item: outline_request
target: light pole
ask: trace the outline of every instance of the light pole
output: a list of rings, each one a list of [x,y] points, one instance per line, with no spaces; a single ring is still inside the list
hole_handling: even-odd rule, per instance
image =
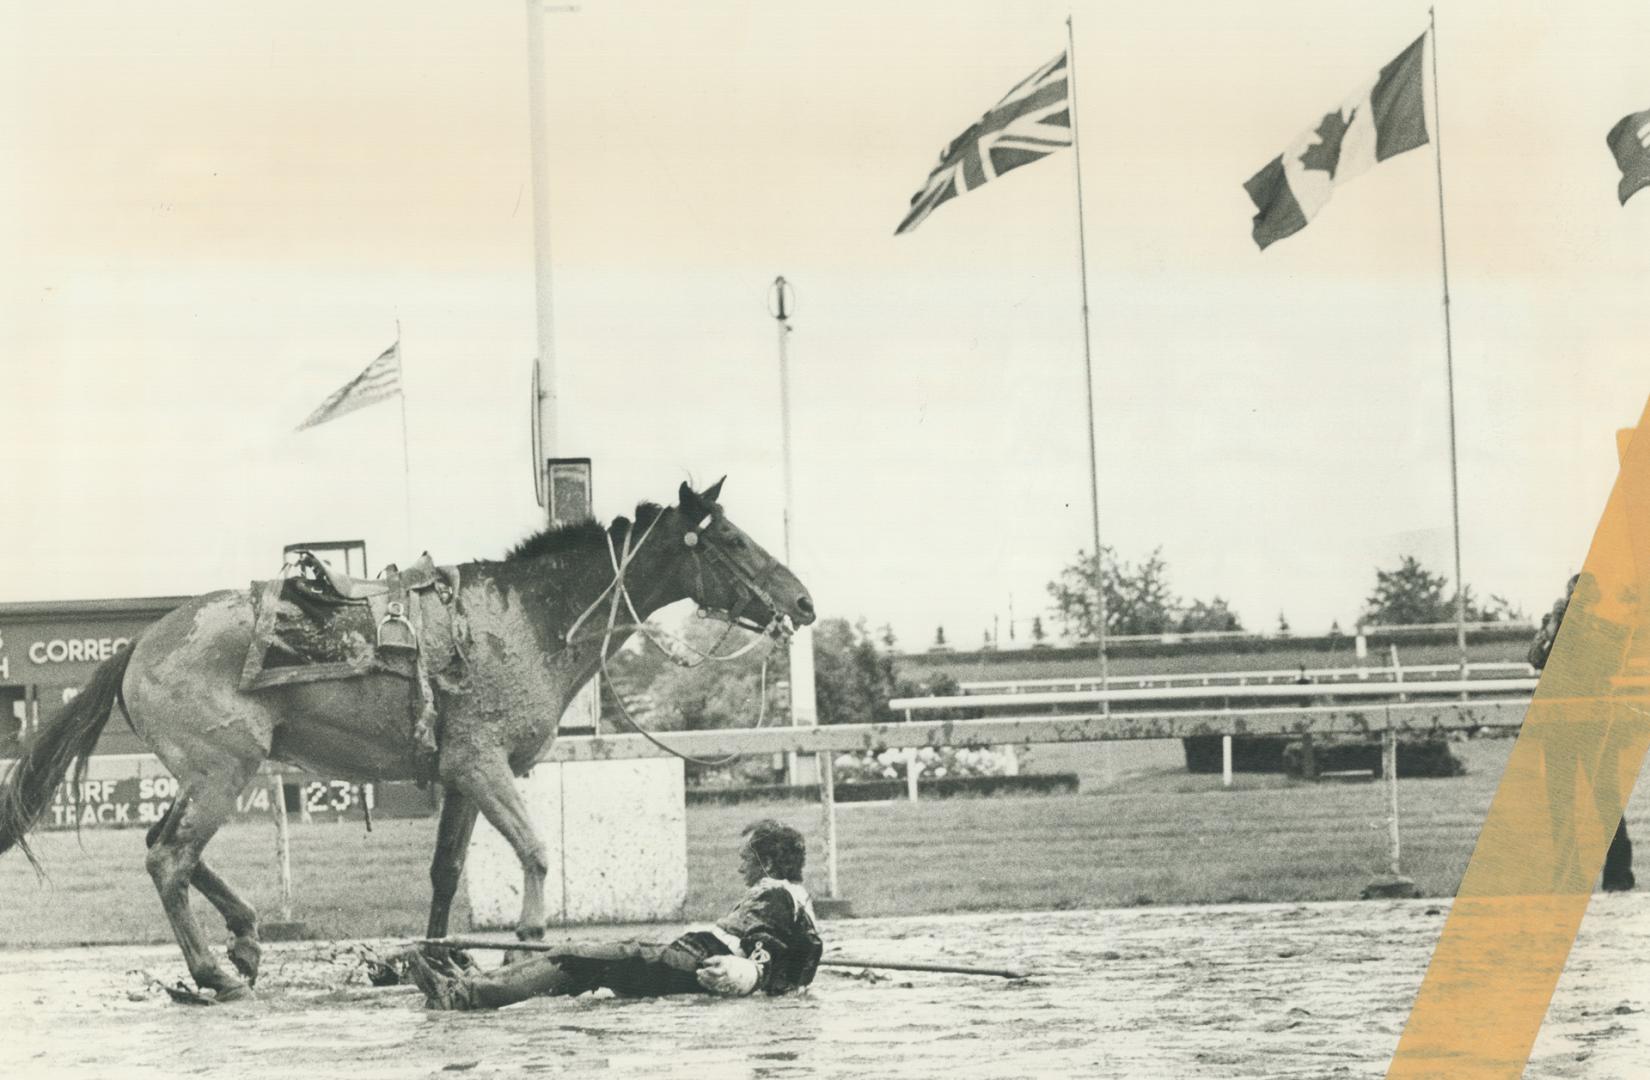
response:
[[[791,330],[790,319],[795,307],[795,291],[782,275],[774,280],[769,293],[769,311],[777,322],[782,438],[783,512],[783,546],[785,563],[794,569],[793,520],[793,489],[791,455],[790,392],[788,341]],[[789,647],[791,720],[793,726],[817,725],[817,710],[815,694],[811,627],[803,627],[792,636]],[[796,781],[796,752],[791,752],[789,763],[792,783]]]
[[[788,339],[791,332],[790,319],[795,307],[795,291],[783,276],[777,276],[769,291],[769,312],[777,322],[782,435],[783,511],[784,562],[794,570],[793,515]],[[818,722],[812,639],[812,626],[799,628],[789,641],[789,685],[791,726],[816,726]],[[825,822],[827,875],[827,898],[835,899],[838,895],[834,802],[834,774],[829,753],[818,753],[815,758]],[[798,782],[798,755],[792,751],[788,756],[788,778],[793,784]]]

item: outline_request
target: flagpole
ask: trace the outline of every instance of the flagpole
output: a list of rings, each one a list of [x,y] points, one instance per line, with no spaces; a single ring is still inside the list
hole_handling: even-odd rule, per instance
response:
[[[1456,419],[1451,318],[1442,162],[1442,147],[1437,66],[1437,38],[1435,9],[1429,6],[1429,30],[1432,48],[1431,64],[1433,77],[1434,139],[1438,202],[1445,346],[1452,518],[1456,596],[1456,617],[1457,641],[1462,677],[1466,677],[1468,658],[1465,630],[1466,616],[1466,591],[1462,571]]]
[[[397,318],[396,355],[397,359],[398,377],[401,385],[399,394],[401,418],[401,428],[403,451],[405,520],[406,526],[406,545],[403,552],[404,556],[410,556],[413,542],[412,508],[410,490],[410,461],[408,432],[405,403],[406,399],[404,360],[400,347],[401,337],[401,327]]]
[[[1097,645],[1102,692],[1108,688],[1107,611],[1104,587],[1099,508],[1098,465],[1095,428],[1094,386],[1092,369],[1090,320],[1086,260],[1086,236],[1078,130],[1077,91],[1073,19],[1068,13],[1068,107],[1071,126],[1076,196],[1083,338],[1083,351],[1091,496],[1091,517],[1094,571],[1097,605]],[[1103,714],[1109,714],[1109,701],[1102,697],[1101,708]]]

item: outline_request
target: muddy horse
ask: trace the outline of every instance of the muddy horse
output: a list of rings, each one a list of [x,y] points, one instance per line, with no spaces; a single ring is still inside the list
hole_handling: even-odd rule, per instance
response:
[[[380,673],[243,692],[238,683],[253,635],[254,612],[250,591],[220,591],[196,597],[153,624],[127,649],[101,664],[82,693],[36,733],[0,787],[0,853],[16,845],[34,861],[25,839],[75,762],[77,781],[115,706],[179,782],[178,800],[149,834],[146,863],[193,980],[221,1002],[245,996],[256,979],[260,954],[256,911],[202,859],[203,850],[263,763],[272,760],[355,781],[431,780],[443,787],[426,936],[442,938],[478,812],[512,845],[524,872],[523,903],[516,932],[523,938],[543,936],[546,854],[512,778],[529,770],[553,738],[565,705],[651,612],[685,598],[723,620],[780,638],[815,619],[811,598],[794,575],[723,516],[719,482],[700,494],[684,483],[673,508],[644,504],[605,528],[593,521],[547,530],[517,545],[503,560],[462,564],[452,607],[468,628],[461,689],[440,695],[440,737],[432,754],[408,736],[410,702],[418,692],[407,679]],[[217,961],[189,907],[191,885],[226,919],[233,974]]]

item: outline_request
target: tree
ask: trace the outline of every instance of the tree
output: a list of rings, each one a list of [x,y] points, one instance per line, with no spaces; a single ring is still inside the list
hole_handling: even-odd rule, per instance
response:
[[[936,634],[933,647],[938,648],[942,648],[946,646],[946,639],[943,625],[939,625],[936,629]]]
[[[1223,598],[1217,596],[1209,601],[1196,600],[1182,611],[1176,629],[1181,633],[1242,631],[1241,621]]]
[[[1284,613],[1280,611],[1278,617],[1278,621],[1277,632],[1279,636],[1286,637],[1291,634],[1291,627]]]
[[[1034,616],[1031,627],[1030,634],[1034,645],[1040,645],[1045,641],[1047,634],[1041,620],[1041,616]]]
[[[650,656],[628,650],[610,664],[618,689],[634,712],[642,701],[652,704],[643,726],[669,731],[754,726],[764,714],[770,722],[789,708],[783,680],[788,674],[788,656],[784,650],[759,647],[732,661],[703,661],[689,668],[673,665],[649,646]],[[841,618],[820,619],[814,630],[815,695],[820,724],[875,722],[890,719],[885,703],[898,694],[893,653],[881,651],[863,619],[853,625]],[[701,652],[730,653],[747,639],[721,641],[721,628],[691,622],[682,633]],[[766,683],[766,712],[762,711],[764,677]],[[613,714],[611,723],[622,724],[622,718]],[[769,663],[764,676],[763,658]]]
[[[1220,597],[1187,605],[1176,597],[1168,582],[1167,566],[1158,547],[1140,566],[1120,562],[1110,548],[1102,547],[1102,581],[1106,604],[1107,634],[1160,634],[1173,631],[1188,632],[1200,630],[1242,630],[1241,620]],[[1093,638],[1099,634],[1094,562],[1086,552],[1079,551],[1076,560],[1061,571],[1060,577],[1046,586],[1055,605],[1054,616],[1061,621],[1066,633],[1081,638]]]
[[[1495,621],[1526,622],[1529,618],[1520,606],[1500,595],[1492,594],[1488,605],[1480,609],[1474,617],[1478,621]],[[1470,589],[1468,595],[1470,600]]]
[[[895,662],[891,654],[879,652],[863,620],[851,625],[846,619],[828,618],[817,623],[814,632],[815,687],[819,722],[823,724],[866,723],[887,719],[886,701],[897,696]]]
[[[762,717],[770,718],[787,708],[781,680],[787,666],[784,654],[760,646],[731,661],[701,661],[688,668],[673,663],[652,645],[638,640],[608,662],[614,690],[623,700],[637,722],[652,730],[696,730],[752,726]],[[724,626],[694,620],[686,623],[677,631],[682,639],[700,653],[729,654],[749,640],[744,631],[727,632]],[[604,690],[603,724],[621,728],[625,723],[610,693]]]
[[[1395,570],[1376,570],[1376,586],[1366,600],[1359,625],[1406,625],[1448,622],[1454,618],[1454,612],[1445,592],[1448,582],[1444,575],[1430,573],[1413,555],[1404,555]]]
[[[1456,619],[1456,594],[1447,592],[1448,580],[1446,576],[1428,571],[1414,556],[1404,555],[1396,568],[1386,571],[1376,569],[1376,587],[1367,599],[1360,625],[1402,625],[1448,623]],[[1471,621],[1523,621],[1526,617],[1522,610],[1502,596],[1492,594],[1488,605],[1480,604],[1468,585],[1463,592],[1466,620]]]

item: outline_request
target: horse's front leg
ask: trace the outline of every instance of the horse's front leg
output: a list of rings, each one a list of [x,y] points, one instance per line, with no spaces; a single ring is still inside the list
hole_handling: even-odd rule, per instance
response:
[[[442,780],[450,788],[459,790],[499,832],[511,846],[517,856],[523,870],[523,906],[516,930],[519,940],[540,939],[544,936],[545,916],[543,893],[548,867],[545,845],[534,830],[504,754],[500,752],[464,765],[455,765],[449,769],[447,762],[443,761]]]

